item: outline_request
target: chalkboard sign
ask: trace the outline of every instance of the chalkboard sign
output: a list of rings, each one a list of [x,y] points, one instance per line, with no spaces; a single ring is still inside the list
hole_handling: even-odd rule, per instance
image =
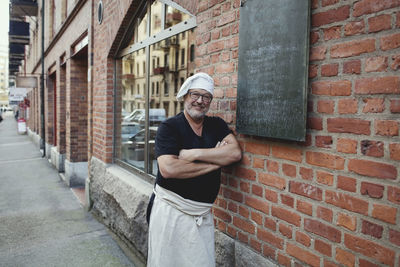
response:
[[[301,141],[305,141],[306,125],[308,66],[310,4],[309,0],[248,0],[243,2],[240,11],[239,48],[238,83],[237,110],[237,119],[236,128],[239,133],[282,139]]]

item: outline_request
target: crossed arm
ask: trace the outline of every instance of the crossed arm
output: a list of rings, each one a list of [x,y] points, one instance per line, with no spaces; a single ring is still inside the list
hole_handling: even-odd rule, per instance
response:
[[[179,156],[173,155],[163,155],[157,158],[160,171],[164,178],[190,178],[205,174],[238,161],[241,159],[241,149],[236,139],[233,134],[229,134],[220,142],[219,142],[215,148],[203,149],[185,149],[181,150]]]

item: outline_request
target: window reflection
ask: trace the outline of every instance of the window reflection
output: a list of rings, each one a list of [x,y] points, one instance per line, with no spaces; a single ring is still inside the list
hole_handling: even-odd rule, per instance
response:
[[[144,146],[145,142],[144,138],[145,126],[145,99],[146,77],[146,58],[144,48],[126,56],[122,60],[122,74],[121,78],[123,90],[126,93],[121,97],[124,104],[124,111],[121,123],[121,148],[120,159],[140,169],[144,169]],[[138,69],[140,65],[142,68]]]
[[[157,43],[148,46],[149,57],[147,57],[145,48],[133,52],[123,57],[116,71],[120,81],[117,93],[117,114],[122,114],[117,117],[115,144],[116,154],[117,159],[151,174],[157,175],[157,163],[154,151],[155,138],[159,124],[167,118],[175,115],[183,110],[183,103],[176,101],[176,95],[185,80],[194,73],[195,64],[193,59],[195,38],[192,29],[169,37]],[[190,15],[156,1],[151,4],[151,21],[150,34],[154,35],[185,20],[189,19]],[[148,18],[148,14],[142,14],[136,21],[132,40],[128,43],[132,44],[142,41],[148,42],[148,34],[146,30],[146,25]],[[147,141],[148,155],[145,154]],[[148,118],[146,118],[146,109],[148,109]],[[148,95],[149,102],[145,103]],[[145,84],[147,77],[149,84]],[[165,17],[164,26],[162,20]],[[164,11],[165,16],[161,16]],[[149,168],[145,169],[146,164]]]

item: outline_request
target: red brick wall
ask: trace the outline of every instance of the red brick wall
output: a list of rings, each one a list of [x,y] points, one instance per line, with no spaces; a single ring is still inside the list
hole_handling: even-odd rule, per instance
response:
[[[312,0],[308,109],[307,142],[303,143],[282,141],[244,135],[238,135],[243,151],[243,159],[239,165],[225,170],[221,192],[214,209],[217,228],[284,266],[292,266],[291,261],[300,266],[306,263],[313,266],[400,266],[400,166],[399,114],[400,110],[400,0],[364,0],[356,1],[334,0]],[[239,0],[232,1],[203,0],[198,2],[196,56],[197,71],[206,71],[215,79],[216,87],[212,113],[222,117],[234,127],[235,123],[239,28]]]
[[[66,66],[64,65],[59,68],[59,70],[57,73],[57,145],[57,149],[59,153],[64,154],[66,153]]]
[[[88,93],[88,88],[87,77],[88,69],[87,54],[81,58],[71,58],[67,63],[67,70],[68,68],[67,77],[66,108],[67,112],[66,119],[66,158],[71,162],[84,162],[88,160],[88,99],[87,101]]]

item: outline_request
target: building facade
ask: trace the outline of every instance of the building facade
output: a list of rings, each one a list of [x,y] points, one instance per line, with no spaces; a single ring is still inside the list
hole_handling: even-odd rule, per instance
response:
[[[307,133],[305,142],[286,141],[242,134],[237,134],[243,153],[242,161],[223,170],[221,190],[213,208],[216,232],[217,266],[400,266],[400,138],[399,134],[400,94],[400,2],[395,0],[311,0],[311,11],[307,109]],[[182,104],[176,101],[175,96],[184,80],[192,74],[202,71],[214,77],[216,88],[209,115],[222,117],[235,132],[237,100],[240,10],[245,1],[235,0],[160,0],[156,1],[136,0],[117,1],[107,0],[46,1],[45,6],[44,91],[39,84],[28,94],[33,112],[28,122],[30,134],[37,139],[44,136],[47,156],[63,175],[70,186],[86,186],[91,212],[121,238],[144,263],[147,256],[147,225],[145,219],[146,206],[152,190],[157,167],[154,151],[154,135],[160,122],[182,110]],[[26,74],[41,73],[41,14],[36,21],[31,27],[31,43],[26,48]],[[38,11],[44,6],[40,0]]]

